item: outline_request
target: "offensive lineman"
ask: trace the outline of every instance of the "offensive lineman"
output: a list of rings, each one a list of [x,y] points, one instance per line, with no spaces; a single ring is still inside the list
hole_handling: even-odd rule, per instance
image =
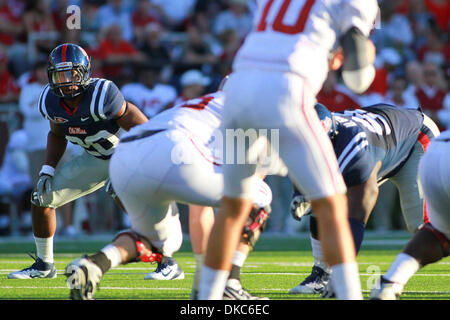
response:
[[[388,270],[378,281],[372,289],[370,296],[372,300],[394,300],[399,298],[404,287],[412,276],[420,269],[429,264],[434,263],[450,255],[450,140],[450,129],[447,129],[430,142],[428,149],[419,164],[419,174],[424,193],[427,200],[428,215],[429,221],[423,225],[406,245],[402,252],[396,258]],[[450,128],[450,120],[446,127]]]
[[[216,148],[220,143],[220,138],[217,134],[217,129],[220,124],[224,97],[223,92],[219,91],[186,102],[160,113],[144,124],[136,127],[122,137],[111,159],[110,166],[110,178],[114,189],[130,217],[131,229],[119,233],[113,241],[98,253],[72,261],[66,268],[67,282],[71,290],[71,299],[93,299],[96,288],[103,275],[111,268],[134,261],[159,261],[164,257],[170,257],[180,248],[182,240],[181,226],[178,213],[174,213],[169,205],[172,201],[200,206],[215,207],[219,205],[223,190],[223,178],[220,151]],[[243,234],[243,241],[247,246],[253,245],[269,214],[266,208],[272,200],[271,189],[259,178],[255,183],[253,190],[254,207],[250,213],[251,220]],[[199,268],[203,265],[198,263],[192,293],[193,300],[197,297]],[[239,297],[229,297],[235,299]]]
[[[221,129],[225,136],[226,130],[279,129],[279,155],[288,168],[290,179],[310,199],[318,217],[319,231],[326,260],[333,270],[333,277],[338,299],[362,299],[358,269],[355,258],[355,251],[347,218],[346,187],[339,170],[331,144],[325,133],[313,108],[315,97],[327,75],[329,54],[341,44],[343,55],[343,77],[347,86],[355,92],[364,92],[371,83],[375,73],[373,63],[375,56],[374,46],[368,39],[378,11],[377,1],[335,0],[316,1],[312,0],[259,0],[257,4],[255,26],[236,55],[233,65],[233,71],[225,89],[226,101]],[[211,234],[201,280],[199,299],[221,299],[224,286],[230,270],[230,262],[248,211],[252,203],[250,191],[254,182],[257,165],[248,163],[240,164],[235,163],[224,165],[224,193],[219,214]],[[245,147],[247,159],[253,159],[252,144]]]
[[[146,122],[147,118],[137,107],[126,101],[114,83],[105,79],[90,77],[91,70],[90,59],[84,50],[78,45],[67,43],[56,47],[49,55],[48,70],[49,83],[43,90],[39,99],[39,109],[43,116],[50,121],[50,130],[48,137],[45,163],[42,167],[37,185],[32,195],[31,203],[32,209],[32,222],[37,252],[35,263],[23,270],[12,272],[7,276],[11,279],[52,278],[57,277],[53,254],[53,238],[56,228],[56,208],[95,191],[104,186],[108,176],[109,159],[118,143],[120,134],[136,125]],[[58,163],[66,149],[67,141],[80,145],[87,151],[58,167]]]
[[[418,173],[419,161],[426,150],[430,139],[439,135],[439,130],[434,122],[419,110],[400,108],[385,104],[374,105],[358,109],[331,113],[323,104],[316,104],[316,110],[322,123],[332,142],[342,174],[346,183],[349,208],[349,220],[357,254],[363,240],[365,226],[375,205],[378,195],[378,187],[388,179],[394,182],[399,190],[401,207],[408,230],[412,233],[416,232],[420,225],[428,219]],[[311,245],[313,250],[314,264],[311,275],[296,287],[291,289],[288,293],[322,293],[324,297],[332,296],[332,288],[325,288],[330,276],[330,271],[322,256],[321,245],[318,239],[316,221],[315,217],[311,216],[310,224],[311,238]],[[294,216],[298,219],[306,213],[307,203],[302,195],[296,190],[291,205],[291,210]]]

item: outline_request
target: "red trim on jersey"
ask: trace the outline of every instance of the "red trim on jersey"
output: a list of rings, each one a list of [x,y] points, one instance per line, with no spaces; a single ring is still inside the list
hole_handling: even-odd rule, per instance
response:
[[[79,106],[78,104],[74,109],[73,109],[68,106],[64,101],[62,98],[60,101],[61,106],[65,109],[66,113],[70,116],[73,116],[77,110]]]
[[[63,46],[62,49],[62,62],[66,62],[66,54],[68,45],[67,44]]]

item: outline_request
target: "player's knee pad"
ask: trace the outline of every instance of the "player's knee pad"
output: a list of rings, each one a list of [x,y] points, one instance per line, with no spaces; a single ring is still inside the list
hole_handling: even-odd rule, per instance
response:
[[[243,229],[242,237],[242,241],[248,244],[253,247],[258,239],[259,235],[265,228],[267,224],[268,219],[270,215],[271,209],[270,205],[263,207],[253,208],[251,212]],[[259,231],[259,233],[256,232]]]
[[[422,229],[426,230],[432,233],[439,241],[441,245],[443,254],[443,257],[446,257],[450,255],[450,247],[449,240],[443,233],[436,229],[430,224],[432,223],[427,223],[422,226]]]
[[[131,229],[127,229],[117,233],[113,240],[114,241],[122,236],[127,236],[131,238],[134,242],[136,247],[137,257],[133,262],[161,262],[162,258],[162,254],[158,252],[158,250],[151,244],[149,240],[144,237],[140,235],[135,231]],[[142,240],[145,240],[151,247],[151,252],[145,252],[146,247]]]

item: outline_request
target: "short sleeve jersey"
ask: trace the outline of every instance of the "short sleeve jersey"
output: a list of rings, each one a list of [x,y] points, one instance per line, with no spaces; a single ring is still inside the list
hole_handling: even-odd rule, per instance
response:
[[[328,60],[330,52],[338,47],[340,37],[346,33],[351,27],[356,27],[367,37],[373,26],[379,10],[376,0],[258,0],[253,30],[247,37],[238,52],[234,61],[233,68],[235,70],[254,68],[282,72],[292,72],[298,74],[307,80],[315,94],[319,91],[328,73]]]
[[[44,117],[59,126],[63,131],[67,140],[84,148],[90,154],[98,158],[105,159],[109,159],[113,152],[119,141],[119,137],[122,131],[114,119],[113,119],[121,109],[125,100],[122,94],[116,85],[111,81],[105,79],[93,78],[84,93],[80,103],[75,109],[70,109],[65,103],[63,99],[53,93],[48,84],[43,90],[39,99],[39,110]]]
[[[381,167],[377,177],[379,181],[395,174],[407,160],[417,140],[423,124],[423,115],[421,111],[410,109],[403,109],[388,105],[380,104],[360,109],[350,110],[333,114],[336,122],[337,134],[333,142],[335,151],[341,171],[347,186],[349,187],[363,183],[367,180],[377,162],[381,160]]]

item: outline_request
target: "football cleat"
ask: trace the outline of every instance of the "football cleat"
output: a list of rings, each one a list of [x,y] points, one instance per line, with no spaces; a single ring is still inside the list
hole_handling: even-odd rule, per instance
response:
[[[146,280],[179,280],[184,279],[185,275],[183,271],[174,258],[164,257],[161,262],[158,262],[158,265],[155,271],[146,275],[144,278]]]
[[[56,267],[55,269],[54,263],[47,263],[38,257],[35,257],[29,254],[35,261],[31,266],[23,269],[19,271],[12,272],[8,274],[8,279],[23,279],[44,278],[56,278],[57,276]]]
[[[377,281],[372,290],[370,294],[370,300],[398,300],[403,290],[403,285],[398,283],[389,281],[381,276]]]
[[[223,300],[268,300],[270,299],[266,297],[262,298],[251,295],[250,293],[243,288],[239,280],[235,279],[228,279],[224,290]]]
[[[311,274],[302,282],[297,286],[289,290],[289,294],[318,294],[323,293],[328,282],[330,278],[330,273],[326,272],[325,270],[318,266],[314,265]]]
[[[94,296],[97,289],[99,283],[103,275],[101,270],[96,264],[89,260],[85,257],[77,259],[67,265],[65,272],[67,279],[66,283],[70,289],[70,298],[73,300],[94,300]]]

